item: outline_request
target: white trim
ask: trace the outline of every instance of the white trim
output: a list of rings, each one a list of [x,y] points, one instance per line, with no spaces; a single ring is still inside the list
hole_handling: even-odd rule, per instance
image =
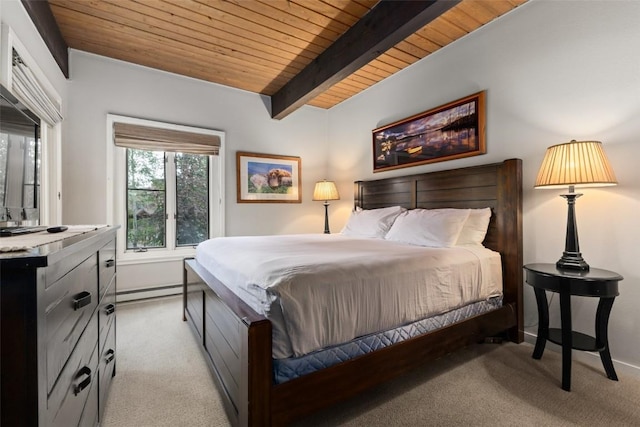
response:
[[[201,128],[111,114],[107,114],[106,145],[106,157],[107,184],[106,193],[107,197],[106,216],[108,224],[119,224],[125,216],[119,214],[125,211],[125,191],[118,191],[118,188],[125,188],[124,178],[125,148],[115,146],[114,142],[113,125],[116,122],[135,124],[145,126],[218,136],[220,140],[219,156],[210,156],[210,237],[216,237],[223,236],[225,224],[224,187],[224,161],[225,132],[211,129]],[[126,251],[126,230],[124,225],[118,229],[117,243],[118,259],[123,263],[134,264],[181,259],[194,253],[192,248],[178,248],[171,250],[160,249],[156,250],[150,249],[146,252],[138,252]]]
[[[115,150],[113,130],[113,122],[118,116],[112,116],[108,114],[106,122],[106,140],[105,149],[106,181],[106,223],[109,224],[115,224],[115,211],[114,200],[115,184],[114,180],[115,170]],[[119,236],[121,233],[117,232]]]
[[[9,25],[2,23],[0,29],[0,83],[14,95],[13,90],[12,53],[13,49],[15,49],[20,53],[22,58],[29,63],[34,62],[28,53],[27,50],[17,37]]]
[[[182,261],[184,258],[195,257],[195,248],[178,248],[174,250],[154,249],[150,249],[146,252],[134,252],[128,251],[121,255],[118,255],[118,265],[133,265],[164,262],[177,261]]]
[[[170,216],[176,214],[177,210],[177,206],[172,202],[176,200],[177,195],[176,184],[175,180],[176,176],[175,153],[165,153],[165,174],[166,172],[165,180],[166,208],[172,206],[174,210],[166,213]],[[176,239],[176,221],[167,219],[165,222],[165,227],[166,245],[172,250],[177,250],[178,248],[174,246]],[[171,176],[174,179],[166,179]]]
[[[113,114],[109,113],[107,117],[108,126],[110,124],[111,131],[113,131],[113,123],[116,122],[126,123],[163,129],[175,130],[185,132],[209,135],[215,135],[221,138],[221,145],[226,132],[200,127],[195,127],[165,122],[151,120],[132,117]],[[110,143],[113,144],[113,133],[112,132]]]
[[[52,128],[45,123],[40,127],[41,137],[41,165],[40,178],[41,182],[40,195],[40,218],[42,224],[53,225],[62,224],[62,206],[61,195],[62,191],[61,176],[61,127],[59,124]]]
[[[210,162],[210,208],[213,215],[214,209],[219,215],[216,221],[210,221],[210,237],[223,237],[225,234],[225,185],[225,141],[224,136],[222,136],[217,158],[220,160],[216,162]]]

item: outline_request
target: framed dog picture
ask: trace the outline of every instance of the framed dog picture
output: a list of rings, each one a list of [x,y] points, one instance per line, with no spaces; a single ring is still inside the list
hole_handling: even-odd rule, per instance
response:
[[[237,203],[301,203],[301,157],[284,156],[244,152],[237,152],[236,158],[237,168]]]

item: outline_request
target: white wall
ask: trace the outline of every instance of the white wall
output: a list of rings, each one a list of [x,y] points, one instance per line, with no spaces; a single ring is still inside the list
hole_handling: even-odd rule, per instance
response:
[[[576,206],[581,252],[591,266],[614,270],[624,276],[611,316],[609,326],[611,353],[621,369],[625,363],[640,368],[640,274],[636,268],[640,230],[637,223],[637,213],[640,209],[640,169],[637,164],[640,153],[640,56],[640,2],[618,1],[575,2],[532,0],[507,15],[330,110],[329,115],[329,164],[343,194],[348,194],[353,180],[377,178],[493,162],[514,157],[523,158],[524,198],[524,262],[554,262],[561,256],[564,245],[567,206],[559,191],[532,189],[546,147],[573,139],[602,141],[619,181],[619,186],[603,189],[585,189]],[[487,90],[487,155],[374,174],[372,170],[371,131],[375,128],[481,90]],[[575,297],[572,305],[575,330],[593,335],[596,299]],[[537,333],[537,312],[532,290],[525,284],[525,321],[531,334]],[[351,200],[342,200],[334,205],[334,228],[344,225],[351,206]],[[559,305],[556,297],[550,307],[551,325],[559,325]]]
[[[63,219],[70,224],[105,223],[107,210],[105,157],[108,148],[106,140],[106,117],[108,113],[226,131],[226,235],[259,234],[276,234],[318,232],[323,229],[323,207],[321,203],[310,201],[315,181],[325,178],[327,148],[326,143],[327,111],[311,107],[304,107],[282,121],[272,120],[265,105],[268,99],[255,94],[72,50],[69,89],[70,98],[65,143],[63,147]],[[238,150],[301,157],[302,204],[236,204],[236,161],[235,154]],[[174,285],[182,282],[180,262],[137,266],[123,265],[119,270],[119,290],[150,286]]]

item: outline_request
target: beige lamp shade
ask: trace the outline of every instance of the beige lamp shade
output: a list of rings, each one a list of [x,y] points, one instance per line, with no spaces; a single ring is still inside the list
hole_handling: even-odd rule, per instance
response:
[[[616,185],[617,181],[600,141],[579,141],[573,140],[567,143],[552,146],[547,149],[535,183],[535,188],[554,188],[570,186],[601,186]]]
[[[334,182],[325,180],[316,183],[315,186],[312,200],[317,201],[339,200],[340,199],[338,191]]]

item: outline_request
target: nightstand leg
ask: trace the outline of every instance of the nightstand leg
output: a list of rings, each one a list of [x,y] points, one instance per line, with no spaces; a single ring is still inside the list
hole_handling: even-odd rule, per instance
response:
[[[562,346],[562,389],[570,392],[571,386],[571,376],[572,354],[572,331],[571,308],[571,296],[567,290],[561,290],[560,295],[561,326]]]
[[[596,314],[596,340],[597,346],[603,349],[599,351],[600,357],[608,378],[614,380],[618,380],[611,358],[608,341],[608,322],[610,313],[614,302],[614,298],[600,298]]]
[[[543,354],[548,337],[548,326],[549,322],[548,307],[546,296],[546,292],[542,289],[533,287],[537,303],[538,313],[538,332],[534,351],[532,357],[535,359],[541,359]]]

